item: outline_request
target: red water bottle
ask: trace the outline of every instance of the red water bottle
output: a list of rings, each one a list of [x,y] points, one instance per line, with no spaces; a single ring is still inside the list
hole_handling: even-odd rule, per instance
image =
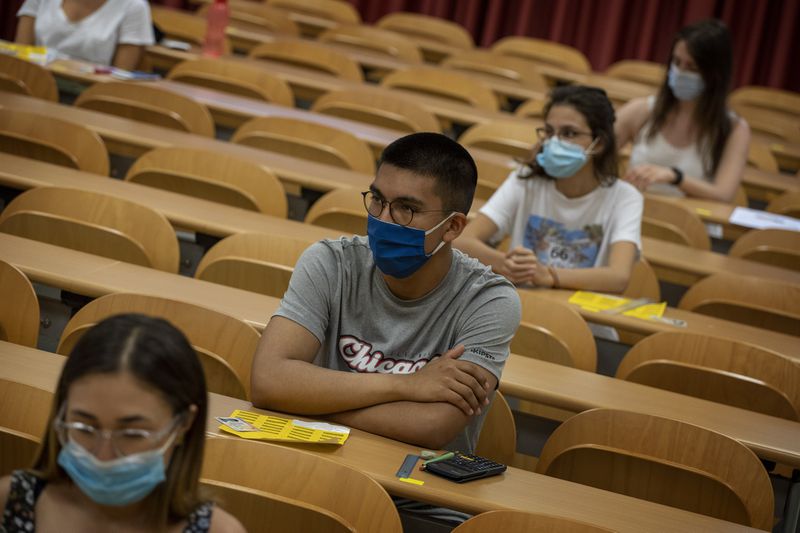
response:
[[[207,29],[203,49],[203,56],[219,57],[224,54],[225,31],[229,18],[229,8],[227,0],[215,0],[208,10],[207,19]]]

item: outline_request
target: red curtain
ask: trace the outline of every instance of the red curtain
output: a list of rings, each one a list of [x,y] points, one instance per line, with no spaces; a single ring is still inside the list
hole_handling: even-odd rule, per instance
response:
[[[419,12],[453,20],[467,28],[480,46],[488,46],[504,36],[521,35],[552,40],[576,47],[585,54],[596,71],[604,71],[610,64],[622,59],[641,59],[659,62],[666,61],[673,35],[683,25],[703,18],[716,17],[726,22],[732,33],[734,44],[734,85],[764,85],[800,92],[800,69],[790,63],[790,51],[800,52],[800,3],[796,0],[383,0],[348,0],[359,9],[365,22],[372,23],[389,12],[400,11]]]
[[[488,46],[500,38],[509,35],[524,35],[561,42],[578,48],[587,56],[595,70],[602,71],[615,61],[622,59],[642,59],[660,62],[666,61],[673,34],[683,25],[706,17],[718,17],[728,24],[733,35],[735,64],[734,85],[766,85],[800,92],[800,69],[790,63],[790,51],[800,52],[800,2],[796,0],[348,0],[359,9],[365,22],[372,23],[387,13],[395,11],[419,12],[453,20],[468,28],[479,46]],[[23,0],[0,0],[0,38],[13,40],[16,23],[16,12]],[[174,0],[161,0],[156,3],[167,3]]]

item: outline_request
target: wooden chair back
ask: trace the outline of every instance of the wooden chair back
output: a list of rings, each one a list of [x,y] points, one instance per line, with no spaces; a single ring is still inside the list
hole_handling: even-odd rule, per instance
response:
[[[159,28],[167,37],[176,40],[185,41],[198,46],[202,46],[205,39],[207,27],[207,22],[205,18],[199,17],[194,14],[179,10],[155,5],[150,6],[153,24]],[[232,49],[229,38],[225,37],[223,41],[223,50],[225,55],[232,54]]]
[[[57,352],[67,356],[86,331],[105,318],[121,313],[139,313],[166,319],[182,331],[196,351],[205,371],[208,390],[221,394],[245,399],[249,399],[251,362],[261,336],[254,328],[240,319],[203,307],[188,303],[149,295],[117,293],[103,296],[90,302],[74,315],[63,331]]]
[[[760,108],[794,116],[796,119],[800,119],[800,96],[795,92],[768,87],[754,86],[744,86],[733,91],[730,96],[729,101],[734,108],[739,109],[743,107]]]
[[[227,483],[275,494],[321,508],[340,516],[353,529],[360,532],[400,533],[402,529],[397,511],[388,494],[376,481],[359,471],[322,457],[291,448],[263,442],[250,442],[238,439],[224,437],[207,439],[201,479]],[[332,487],[346,487],[346,490],[332,490]]]
[[[705,227],[698,215],[689,208],[674,201],[657,197],[653,195],[645,195],[644,210],[642,220],[642,236],[650,237],[680,244],[703,250],[710,250],[711,244]]]
[[[40,98],[54,102],[58,101],[58,90],[54,76],[46,69],[33,63],[5,54],[0,54],[0,90]]]
[[[0,215],[0,231],[11,234],[106,257],[176,273],[179,265],[179,251],[177,239],[172,227],[164,215],[146,206],[121,198],[83,190],[54,187],[41,187],[26,191],[9,203]]]
[[[311,107],[312,111],[409,133],[426,131],[441,132],[441,127],[436,117],[414,101],[399,94],[390,94],[380,91],[374,91],[366,89],[332,91],[318,98]]]
[[[729,251],[730,256],[767,264],[800,272],[800,233],[792,231],[775,229],[750,230],[737,239]]]
[[[345,234],[366,235],[367,214],[360,191],[352,188],[342,188],[327,192],[314,203],[308,211],[305,218],[305,223],[326,227],[343,232]]]
[[[771,200],[767,206],[766,210],[773,213],[800,219],[800,192],[796,191],[790,191],[782,194]]]
[[[486,110],[495,112],[499,110],[498,100],[490,88],[482,82],[463,74],[433,67],[425,67],[419,66],[393,72],[383,78],[381,85],[389,88],[439,97]]]
[[[274,103],[289,107],[294,107],[294,96],[288,84],[280,78],[272,75],[264,69],[238,62],[215,58],[200,58],[181,62],[171,69],[167,77],[172,80],[205,87],[215,90]]]
[[[549,89],[545,79],[531,62],[515,57],[500,54],[487,50],[473,49],[463,51],[448,57],[441,62],[442,66],[482,77],[515,83],[527,88],[540,91],[545,94]]]
[[[522,307],[521,324],[511,344],[511,353],[522,355],[595,373],[597,364],[597,352],[593,334],[580,314],[568,305],[557,302],[538,296],[534,292],[523,289],[518,291]]]
[[[796,144],[800,142],[800,126],[798,117],[783,112],[757,107],[743,106],[733,107],[739,115],[745,119],[750,127],[754,137],[760,137],[767,140],[792,143]]]
[[[75,102],[76,106],[180,131],[184,131],[214,138],[215,131],[213,119],[207,108],[194,100],[175,92],[135,82],[109,82],[95,84],[83,91]]]
[[[422,40],[433,41],[464,49],[474,48],[475,44],[471,34],[462,26],[454,22],[441,18],[418,13],[402,12],[395,12],[385,15],[375,23],[376,26]]]
[[[36,454],[41,442],[39,437],[31,435],[11,429],[0,426],[0,477],[10,475],[13,471],[31,467],[36,457]]]
[[[800,367],[792,359],[757,346],[724,338],[686,332],[661,332],[644,338],[629,350],[618,367],[616,377],[679,393],[792,420],[800,420]]]
[[[701,280],[692,285],[679,302],[679,308],[773,331],[800,336],[800,286],[769,279],[744,276],[727,273],[716,273]]]
[[[493,510],[476,515],[452,530],[452,533],[484,533],[488,531],[501,531],[505,533],[613,533],[610,529],[561,517],[545,515],[513,510]]]
[[[647,298],[655,302],[659,302],[661,298],[660,286],[658,278],[654,270],[644,257],[640,256],[639,260],[634,263],[628,285],[624,292],[621,295],[627,298]]]
[[[231,23],[243,28],[255,28],[289,36],[300,36],[299,26],[292,20],[285,11],[265,4],[248,0],[229,0],[229,6]],[[198,9],[197,15],[206,17],[211,4],[207,4]]]
[[[214,480],[202,480],[201,485],[206,492],[210,494],[219,505],[238,519],[249,533],[267,533],[277,531],[299,531],[311,533],[355,533],[355,529],[350,526],[339,516],[328,510],[290,498],[276,494]]]
[[[258,211],[266,214],[285,218],[288,210],[285,192],[278,178],[270,171],[254,163],[221,153],[182,147],[168,147],[155,149],[142,155],[128,171],[125,180],[241,208]]]
[[[537,99],[530,99],[518,106],[514,113],[516,116],[543,119],[544,117],[544,109],[546,102],[544,99],[539,100]]]
[[[497,120],[495,121],[476,124],[467,129],[458,139],[459,143],[467,147],[473,147],[493,151],[510,157],[527,159],[530,155],[536,140],[535,128],[542,124],[532,120],[530,124],[510,121]]]
[[[390,56],[411,63],[422,63],[422,55],[417,45],[405,36],[387,29],[365,25],[344,25],[326,30],[317,39],[322,42],[333,43]]]
[[[0,379],[0,403],[3,407],[0,417],[0,476],[10,475],[16,469],[31,467],[45,430],[52,405],[52,393],[21,383]]]
[[[372,151],[366,143],[349,132],[314,122],[309,122],[287,117],[259,117],[246,122],[237,130],[232,138],[233,142],[316,162],[362,172],[371,175],[375,173],[375,159]]]
[[[610,66],[605,73],[608,76],[636,82],[651,86],[655,88],[660,88],[664,83],[666,76],[666,70],[663,64],[648,61],[638,60],[620,60]]]
[[[253,48],[249,53],[249,57],[256,59],[264,59],[283,63],[327,74],[350,81],[363,82],[363,74],[359,65],[342,52],[318,43],[295,40],[277,40],[269,43],[263,43]]]
[[[0,108],[0,151],[72,168],[107,176],[109,172],[109,159],[105,144],[98,135],[84,126],[53,117],[5,108]]]
[[[357,10],[349,3],[336,0],[267,0],[267,4],[272,7],[295,13],[309,15],[345,24],[361,24],[361,17]]]
[[[484,420],[475,450],[475,454],[482,456],[501,463],[509,465],[513,463],[516,451],[516,427],[512,411],[503,395],[497,390]]]
[[[52,407],[53,399],[53,393],[22,383],[0,378],[0,404],[4,406],[0,413],[0,427],[11,429],[38,438],[44,435]]]
[[[775,173],[779,172],[779,167],[776,159],[770,148],[768,143],[759,137],[752,135],[749,146],[747,161],[747,165],[769,172]]]
[[[278,298],[282,298],[287,288],[295,265],[300,256],[313,242],[301,240],[275,234],[244,233],[231,235],[214,245],[202,258],[195,274],[196,278]]]
[[[774,499],[768,475],[757,456],[748,448],[734,439],[707,429],[682,422],[646,414],[606,409],[595,409],[580,413],[561,424],[546,442],[536,467],[537,472],[543,474],[765,530],[772,530]]]
[[[32,284],[24,274],[16,267],[0,260],[0,340],[35,348],[38,342],[38,338],[40,314],[38,299]]]
[[[499,40],[490,48],[493,52],[505,55],[515,56],[538,63],[547,64],[575,72],[588,74],[592,70],[589,62],[585,55],[574,47],[551,41],[527,37],[509,36]]]

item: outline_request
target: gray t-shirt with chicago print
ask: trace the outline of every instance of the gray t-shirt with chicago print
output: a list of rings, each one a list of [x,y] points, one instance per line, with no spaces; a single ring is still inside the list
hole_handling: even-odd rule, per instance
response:
[[[316,364],[341,371],[407,374],[417,371],[434,358],[459,344],[466,346],[461,360],[470,361],[488,370],[499,379],[509,352],[509,345],[520,321],[520,303],[514,286],[503,277],[495,274],[487,267],[457,250],[453,250],[451,268],[439,286],[423,297],[415,300],[402,300],[392,294],[374,263],[366,236],[319,241],[307,249],[297,263],[288,289],[275,316],[282,316],[299,324],[311,332],[322,344],[315,360]],[[462,433],[445,448],[467,452],[474,451],[485,410],[482,415],[472,418]]]

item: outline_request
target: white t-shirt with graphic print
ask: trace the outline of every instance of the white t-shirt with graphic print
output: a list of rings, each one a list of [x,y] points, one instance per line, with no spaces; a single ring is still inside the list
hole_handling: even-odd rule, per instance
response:
[[[26,0],[16,15],[35,17],[34,30],[37,45],[54,49],[61,55],[74,59],[79,59],[102,65],[111,65],[118,44],[144,45],[154,45],[154,37],[149,6],[145,0],[108,0],[92,14],[77,22],[70,21],[62,9],[63,0]]]
[[[521,179],[517,177],[517,171],[513,171],[480,211],[498,226],[498,232],[490,239],[495,244],[507,235],[511,235],[511,248],[521,245],[535,252],[541,263],[560,268],[588,268],[608,265],[610,245],[616,242],[625,241],[635,243],[637,250],[641,250],[641,223],[643,208],[643,197],[631,184],[617,179],[612,185],[598,187],[586,195],[576,198],[568,198],[556,189],[556,181],[540,177]]]

